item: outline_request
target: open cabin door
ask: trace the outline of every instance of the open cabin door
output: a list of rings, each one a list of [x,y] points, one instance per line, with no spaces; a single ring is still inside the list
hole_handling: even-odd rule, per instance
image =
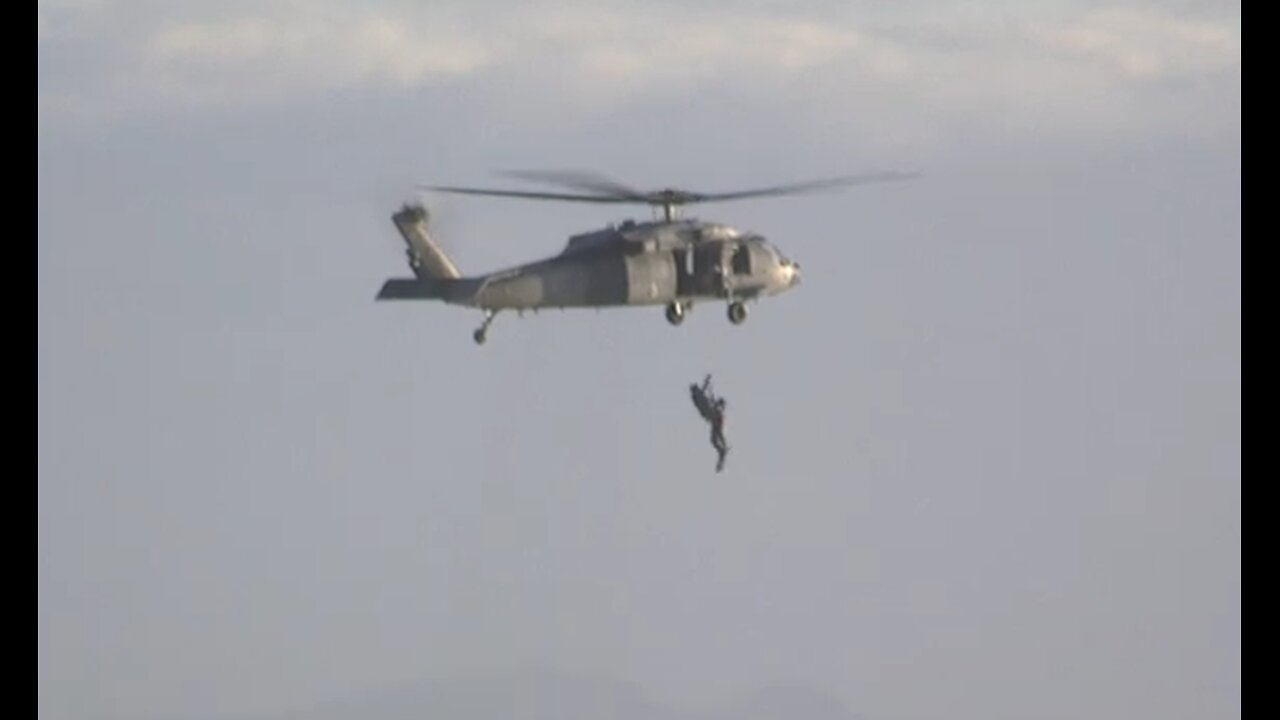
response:
[[[744,242],[738,242],[731,245],[731,267],[733,275],[738,276],[747,276],[751,275],[752,269],[752,259],[749,245]]]
[[[704,241],[695,246],[694,255],[694,268],[695,284],[700,294],[721,295],[725,289],[724,278],[724,263],[725,243],[718,241]]]
[[[688,297],[696,293],[697,288],[695,280],[695,265],[693,252],[687,247],[677,247],[673,251],[676,275],[676,297]]]

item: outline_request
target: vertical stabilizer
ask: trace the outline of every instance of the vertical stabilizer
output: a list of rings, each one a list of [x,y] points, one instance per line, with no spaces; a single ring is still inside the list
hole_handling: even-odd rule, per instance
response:
[[[410,266],[416,276],[422,279],[446,280],[460,278],[461,274],[449,258],[432,239],[428,230],[429,216],[424,206],[407,204],[391,217],[407,245],[407,254]]]

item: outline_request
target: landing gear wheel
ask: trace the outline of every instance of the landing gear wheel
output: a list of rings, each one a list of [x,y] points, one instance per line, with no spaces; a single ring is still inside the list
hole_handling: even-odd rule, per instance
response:
[[[746,306],[740,301],[734,301],[728,305],[728,319],[734,324],[740,324],[745,321],[747,314]]]
[[[474,341],[478,344],[482,344],[485,342],[488,328],[496,316],[496,310],[485,310],[485,318],[481,326],[474,331],[473,336]]]
[[[667,305],[665,313],[667,321],[672,325],[679,325],[684,321],[686,314],[685,308],[681,303],[673,302]]]

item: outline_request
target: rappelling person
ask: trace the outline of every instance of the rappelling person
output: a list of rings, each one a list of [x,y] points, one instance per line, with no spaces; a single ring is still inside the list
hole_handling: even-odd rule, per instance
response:
[[[709,373],[704,379],[701,385],[691,384],[690,389],[691,397],[700,414],[711,426],[711,442],[718,454],[716,472],[722,471],[729,448],[725,439],[723,430],[727,403],[724,398],[716,397],[711,388],[711,377]]]

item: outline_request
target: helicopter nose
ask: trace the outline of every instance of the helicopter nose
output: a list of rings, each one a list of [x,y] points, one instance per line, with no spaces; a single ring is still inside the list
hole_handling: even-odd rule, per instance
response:
[[[793,261],[790,266],[790,276],[789,285],[794,286],[800,284],[801,280],[801,271],[800,264]]]

